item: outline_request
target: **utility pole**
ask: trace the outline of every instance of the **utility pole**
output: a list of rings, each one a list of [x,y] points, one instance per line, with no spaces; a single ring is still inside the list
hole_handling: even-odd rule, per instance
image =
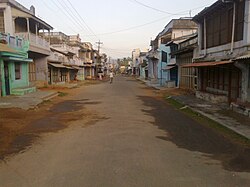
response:
[[[103,43],[104,42],[100,42],[100,40],[97,42],[96,43],[98,46],[98,54],[100,51],[100,47]]]
[[[192,16],[192,10],[190,10],[189,13],[190,19]]]

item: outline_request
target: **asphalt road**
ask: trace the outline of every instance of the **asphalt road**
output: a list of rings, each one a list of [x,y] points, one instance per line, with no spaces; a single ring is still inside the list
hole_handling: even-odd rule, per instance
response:
[[[236,163],[237,159],[230,159],[234,152],[241,153],[247,151],[231,143],[215,132],[202,126],[154,97],[154,93],[143,85],[130,78],[114,77],[114,84],[104,83],[81,88],[81,91],[69,100],[53,109],[57,112],[78,111],[86,110],[95,117],[86,123],[87,114],[83,113],[80,119],[73,122],[72,126],[55,133],[46,133],[27,150],[10,158],[5,162],[0,163],[0,186],[22,186],[26,187],[33,186],[67,186],[96,187],[140,187],[193,186],[223,186],[227,187],[236,186],[250,186],[250,173],[244,169],[244,157],[240,157],[241,165]],[[54,123],[54,120],[47,120],[47,123]]]

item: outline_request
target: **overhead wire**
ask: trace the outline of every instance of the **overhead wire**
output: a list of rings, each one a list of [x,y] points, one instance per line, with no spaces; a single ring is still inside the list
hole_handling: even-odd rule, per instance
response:
[[[66,12],[72,19],[74,22],[75,23],[82,29],[84,30],[87,28],[84,28],[77,18],[78,17],[75,17],[74,13],[73,15],[71,8],[70,10],[66,3],[63,1],[61,2],[64,2],[64,6],[59,0],[56,0]]]
[[[131,27],[130,27],[123,29],[110,32],[102,33],[97,34],[99,35],[109,35],[119,33],[126,31],[127,31],[143,27],[147,25],[148,25],[158,22],[167,18],[172,17],[170,16],[165,17],[167,16],[163,17],[159,19],[148,22],[144,24],[139,25]],[[86,35],[89,36],[91,35]]]
[[[45,1],[43,0],[42,1],[45,7],[51,11],[51,12],[55,13],[55,10],[54,10],[50,7],[46,4],[48,3],[43,2]],[[74,31],[72,32],[77,34],[78,32],[74,29],[72,27],[68,28],[72,31]],[[57,12],[57,11],[56,10],[56,12]]]
[[[86,22],[78,12],[73,5],[69,0],[67,0],[67,1],[76,13],[79,17],[80,19],[85,25],[92,34],[99,40],[99,38],[98,37],[88,24]]]
[[[132,1],[140,5],[153,10],[163,13],[171,15],[186,15],[182,13],[183,12],[179,13],[172,13],[158,9],[145,4],[140,2],[136,0],[129,0]]]
[[[78,28],[79,25],[75,22],[74,18],[71,17],[67,10],[65,11],[61,11],[67,18],[71,20],[72,24],[76,27],[74,28]],[[60,10],[61,9],[57,3],[53,0],[50,1]],[[61,4],[60,2],[60,6],[61,5],[63,9],[65,9]]]
[[[198,7],[194,8],[190,10],[186,10],[181,12],[175,13],[168,12],[163,10],[159,9],[156,8],[145,4],[137,0],[128,0],[131,1],[145,7],[153,10],[159,12],[171,15],[184,15],[188,13],[189,11],[194,10],[201,8],[205,8],[203,7],[210,5],[208,4]]]
[[[156,20],[155,20],[142,24],[131,27],[126,28],[114,31],[103,33],[98,33],[97,35],[101,36],[115,34],[127,31],[132,30],[143,27],[149,25],[150,25],[163,20],[171,17],[175,15],[178,15],[176,14],[171,14],[171,15],[160,18]],[[195,10],[206,7],[208,5],[202,5],[204,6],[197,7],[190,10],[188,11]],[[91,35],[85,35],[88,36],[93,36]]]

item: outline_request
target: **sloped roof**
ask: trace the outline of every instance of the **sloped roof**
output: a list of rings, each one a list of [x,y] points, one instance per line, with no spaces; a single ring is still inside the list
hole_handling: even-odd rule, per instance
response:
[[[8,3],[13,7],[14,7],[19,10],[24,12],[32,16],[32,18],[38,22],[39,22],[51,30],[53,29],[53,27],[44,21],[37,17],[31,12],[33,11],[31,11],[16,1],[14,0],[2,0],[1,3]]]
[[[228,3],[236,1],[237,0],[226,0],[225,2],[222,0],[217,0],[216,2],[209,7],[206,7],[200,12],[195,16],[193,18],[194,21],[198,22],[203,19],[204,16],[209,14],[213,12],[216,8],[217,10],[219,9],[226,6]]]

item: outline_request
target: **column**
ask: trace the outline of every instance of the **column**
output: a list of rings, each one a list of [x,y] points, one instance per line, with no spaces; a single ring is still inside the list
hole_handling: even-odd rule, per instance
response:
[[[28,40],[30,40],[30,29],[29,18],[26,18],[27,24],[27,28],[28,36]]]

